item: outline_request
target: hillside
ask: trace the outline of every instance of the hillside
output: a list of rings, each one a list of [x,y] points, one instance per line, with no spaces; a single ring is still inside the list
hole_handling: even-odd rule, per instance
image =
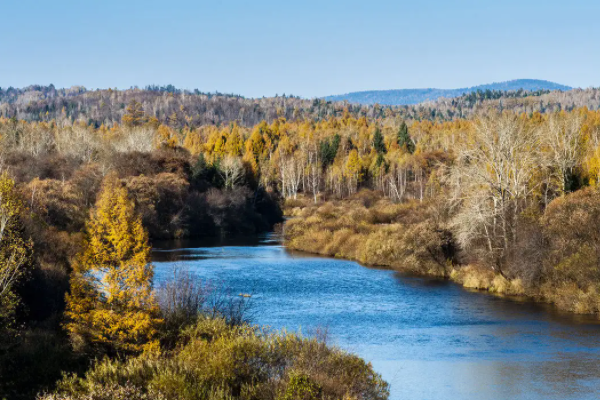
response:
[[[480,89],[489,88],[493,85],[479,86],[480,90],[453,97],[445,97],[416,104],[404,105],[382,105],[351,103],[321,99],[305,99],[289,96],[252,99],[234,95],[180,90],[173,87],[148,87],[144,89],[135,88],[124,90],[88,90],[82,87],[58,89],[53,86],[43,86],[35,85],[20,89],[12,88],[0,88],[0,117],[28,121],[77,121],[96,126],[112,127],[121,123],[128,104],[133,100],[139,102],[146,116],[177,129],[192,129],[206,125],[220,126],[234,122],[241,126],[252,127],[264,120],[270,123],[279,118],[284,118],[288,121],[322,121],[346,115],[356,118],[365,117],[371,119],[400,118],[408,121],[425,120],[449,121],[458,118],[466,118],[489,108],[531,113],[538,111],[542,113],[584,107],[593,110],[600,109],[600,89],[547,90],[514,90]],[[509,82],[494,84],[502,88],[514,87]],[[528,89],[535,89],[532,83],[524,86]]]
[[[366,104],[397,105],[405,105],[416,104],[428,101],[432,101],[442,98],[451,98],[458,97],[462,95],[479,91],[516,91],[520,90],[529,91],[548,91],[559,90],[564,91],[573,89],[571,87],[543,80],[527,79],[520,79],[503,82],[480,85],[468,88],[450,89],[438,89],[434,88],[416,89],[380,90],[355,92],[339,95],[328,96],[324,99],[332,101],[347,101],[351,103]]]

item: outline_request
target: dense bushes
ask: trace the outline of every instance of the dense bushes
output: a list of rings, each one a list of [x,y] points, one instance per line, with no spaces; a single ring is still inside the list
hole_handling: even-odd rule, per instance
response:
[[[555,302],[562,308],[570,311],[590,313],[600,313],[600,232],[598,228],[600,224],[600,191],[596,188],[587,188],[555,200],[549,205],[542,220],[542,224],[547,246],[546,268],[542,288],[543,295]]]
[[[250,234],[270,229],[273,225],[281,221],[282,216],[274,193],[268,193],[249,175],[226,187],[220,176],[218,160],[213,163],[200,162],[183,149],[171,148],[146,152],[111,152],[104,149],[95,156],[94,161],[86,162],[51,152],[36,156],[27,153],[5,152],[0,156],[0,167],[4,166],[17,183],[27,204],[33,213],[34,222],[28,224],[37,238],[35,242],[37,250],[45,250],[38,255],[47,259],[71,257],[75,254],[47,254],[45,243],[47,236],[43,231],[65,232],[71,234],[81,231],[89,209],[95,202],[103,177],[113,172],[125,183],[143,218],[144,225],[153,239],[160,239],[231,234]],[[47,253],[54,253],[51,248]]]
[[[111,399],[116,398],[139,399],[257,399],[387,399],[389,386],[362,360],[317,340],[284,333],[271,333],[248,325],[232,326],[218,319],[203,319],[185,331],[182,345],[172,352],[163,352],[159,354],[147,354],[125,360],[106,360],[99,362],[81,378],[72,377],[66,378],[60,383],[58,394],[43,396],[44,400],[61,399]]]

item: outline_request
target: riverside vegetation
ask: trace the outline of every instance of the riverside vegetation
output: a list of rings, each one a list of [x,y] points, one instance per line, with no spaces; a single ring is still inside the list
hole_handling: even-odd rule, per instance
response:
[[[290,248],[331,256],[353,259],[366,264],[392,267],[401,271],[448,278],[468,287],[507,295],[523,295],[554,304],[561,310],[600,315],[600,264],[597,229],[600,218],[598,113],[583,109],[568,113],[535,114],[489,113],[473,120],[434,125],[414,123],[414,135],[421,139],[415,144],[402,124],[396,136],[383,141],[375,130],[371,153],[358,156],[360,167],[357,174],[346,179],[350,186],[342,197],[334,191],[323,193],[319,202],[315,198],[287,199],[287,213],[294,217],[286,223],[286,245]],[[355,162],[351,153],[345,166]]]
[[[0,354],[1,398],[31,398],[45,389],[47,398],[111,398],[378,399],[387,397],[387,387],[365,362],[312,339],[250,327],[243,317],[244,304],[237,299],[206,300],[206,288],[194,286],[189,279],[176,279],[171,286],[153,288],[149,253],[153,239],[224,235],[268,230],[281,220],[280,201],[295,218],[286,223],[286,243],[291,247],[419,273],[452,278],[468,286],[500,292],[533,296],[573,312],[598,313],[600,305],[600,243],[596,230],[600,217],[600,112],[579,107],[568,111],[545,108],[540,112],[518,113],[491,106],[464,120],[448,113],[446,122],[417,113],[404,121],[399,109],[326,103],[326,108],[311,107],[309,102],[293,99],[308,108],[297,112],[265,100],[269,113],[253,108],[252,118],[266,117],[255,124],[233,118],[221,99],[198,94],[131,90],[126,92],[102,91],[52,99],[52,107],[42,101],[25,106],[20,95],[1,106],[4,117],[0,117],[0,310],[1,333]],[[251,106],[253,102],[227,96],[239,107]],[[59,111],[55,104],[69,103]]]

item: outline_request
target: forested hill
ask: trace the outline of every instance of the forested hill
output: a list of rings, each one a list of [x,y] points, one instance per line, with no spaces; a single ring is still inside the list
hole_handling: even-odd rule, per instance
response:
[[[41,121],[62,120],[81,121],[98,126],[103,124],[108,127],[120,124],[128,104],[133,100],[140,103],[146,116],[173,127],[177,128],[227,124],[234,121],[243,126],[253,126],[264,120],[270,122],[281,117],[287,120],[322,120],[342,115],[345,110],[355,116],[377,117],[372,106],[351,105],[329,102],[322,99],[303,99],[293,96],[280,96],[265,98],[247,98],[237,95],[181,90],[170,85],[163,87],[150,86],[143,89],[135,88],[124,90],[104,89],[88,90],[83,87],[74,87],[67,89],[56,89],[53,85],[47,86],[34,85],[24,88],[0,88],[0,117],[29,121]]]
[[[414,89],[384,90],[365,91],[355,92],[339,95],[328,96],[324,99],[331,101],[347,101],[351,103],[362,104],[403,105],[417,104],[423,102],[436,100],[440,98],[452,98],[479,91],[483,92],[496,91],[504,92],[511,91],[530,91],[528,92],[561,90],[564,91],[571,90],[571,87],[543,80],[529,79],[519,79],[504,82],[481,85],[468,88],[450,89],[438,89],[434,88]]]
[[[0,117],[25,121],[55,121],[59,123],[78,121],[89,125],[111,127],[121,124],[128,105],[133,101],[138,102],[146,118],[152,123],[161,123],[177,129],[191,129],[208,125],[222,125],[234,122],[241,126],[252,127],[264,120],[270,123],[277,119],[284,118],[288,121],[322,121],[345,116],[380,120],[394,118],[409,121],[429,120],[443,122],[467,117],[491,109],[529,113],[538,112],[544,113],[581,107],[596,110],[600,108],[600,89],[545,90],[480,90],[452,98],[443,98],[414,105],[355,104],[346,102],[321,99],[304,99],[293,96],[280,96],[265,98],[245,98],[238,95],[181,90],[172,86],[137,88],[122,90],[108,89],[88,90],[83,87],[60,89],[50,86],[35,85],[24,88],[0,88]]]

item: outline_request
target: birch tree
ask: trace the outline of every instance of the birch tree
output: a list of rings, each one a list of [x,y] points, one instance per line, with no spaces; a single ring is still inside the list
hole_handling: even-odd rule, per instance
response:
[[[538,137],[526,128],[524,121],[515,115],[502,114],[482,118],[476,122],[474,131],[468,141],[459,147],[456,162],[449,174],[450,185],[453,190],[451,199],[457,211],[452,222],[452,226],[461,245],[465,248],[470,248],[473,244],[483,241],[488,254],[488,259],[492,261],[492,268],[503,275],[502,264],[514,243],[518,240],[517,219],[522,208],[523,203],[535,188],[531,184],[531,178],[539,164],[539,149]]]
[[[583,149],[583,144],[581,130],[583,123],[583,116],[578,113],[571,113],[567,115],[563,113],[558,113],[550,116],[547,124],[543,125],[538,131],[538,135],[544,146],[548,150],[546,163],[555,168],[558,174],[560,184],[559,188],[560,192],[564,194],[570,190],[570,182],[572,178],[574,169],[577,165]]]

